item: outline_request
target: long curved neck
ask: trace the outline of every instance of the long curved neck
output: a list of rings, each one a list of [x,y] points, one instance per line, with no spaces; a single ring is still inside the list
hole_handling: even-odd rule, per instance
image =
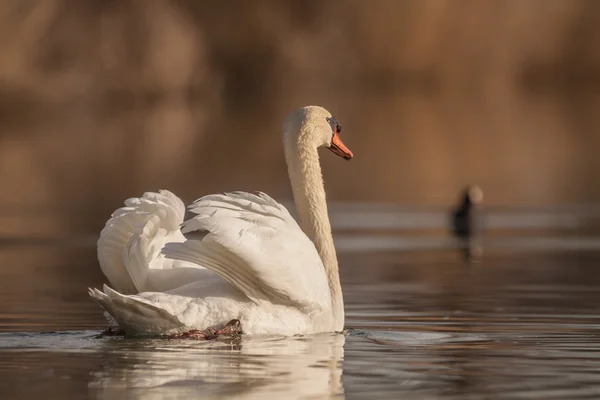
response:
[[[324,186],[317,148],[306,140],[309,135],[294,136],[293,140],[288,137],[284,138],[285,155],[295,203],[300,226],[314,244],[323,262],[329,285],[332,301],[332,309],[335,320],[335,330],[342,331],[344,322],[344,311],[343,298],[339,276],[338,262],[333,240],[328,213]]]

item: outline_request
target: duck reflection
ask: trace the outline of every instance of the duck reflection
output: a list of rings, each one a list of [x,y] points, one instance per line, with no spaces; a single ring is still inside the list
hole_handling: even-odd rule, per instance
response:
[[[177,399],[222,397],[235,398],[319,398],[344,394],[341,380],[344,339],[343,334],[321,334],[301,337],[260,336],[244,337],[237,340],[224,340],[204,342],[185,340],[157,340],[106,339],[105,349],[108,356],[99,370],[93,373],[88,386],[94,398],[111,399],[123,397],[138,399]]]

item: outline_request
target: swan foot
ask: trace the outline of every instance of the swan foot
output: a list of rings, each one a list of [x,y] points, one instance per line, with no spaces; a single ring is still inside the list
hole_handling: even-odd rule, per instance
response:
[[[210,340],[216,339],[220,336],[237,336],[242,334],[241,322],[237,319],[233,319],[226,324],[223,328],[219,330],[215,330],[209,327],[205,331],[199,330],[194,329],[187,332],[171,335],[167,337],[170,339],[187,339]]]
[[[195,339],[208,340],[207,335],[204,331],[194,329],[187,332],[185,332],[177,334],[173,334],[168,336],[168,339]]]
[[[241,322],[237,319],[232,319],[234,320],[229,321],[223,328],[217,331],[215,331],[210,328],[209,327],[209,331],[212,331],[215,336],[221,336],[219,335],[230,336],[235,336],[240,335],[244,332],[242,332]]]

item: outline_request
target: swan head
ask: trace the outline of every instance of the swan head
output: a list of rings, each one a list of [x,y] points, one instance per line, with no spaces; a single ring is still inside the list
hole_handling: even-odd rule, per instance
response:
[[[353,159],[353,153],[345,146],[340,137],[341,130],[341,125],[338,120],[331,115],[331,113],[324,108],[319,106],[307,106],[290,113],[285,120],[283,129],[286,148],[291,141],[297,145],[310,146],[315,148],[326,147],[335,154],[347,160]]]

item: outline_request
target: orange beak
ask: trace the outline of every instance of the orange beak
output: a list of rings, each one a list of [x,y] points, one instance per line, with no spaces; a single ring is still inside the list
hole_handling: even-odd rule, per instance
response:
[[[344,145],[339,136],[338,132],[335,132],[333,136],[331,145],[329,148],[333,153],[347,160],[353,159],[353,153]]]

